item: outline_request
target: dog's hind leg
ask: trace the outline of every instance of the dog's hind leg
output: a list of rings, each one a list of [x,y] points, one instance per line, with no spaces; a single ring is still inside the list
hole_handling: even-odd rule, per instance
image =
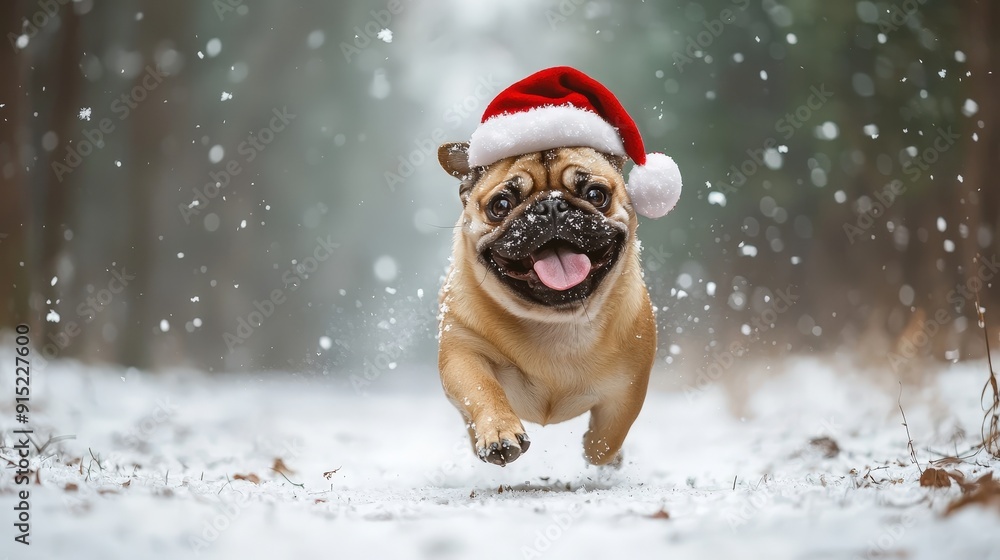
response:
[[[587,461],[594,465],[621,465],[621,447],[642,406],[646,390],[646,384],[641,382],[641,388],[633,384],[621,398],[607,398],[592,408],[588,430],[583,437],[584,455]]]

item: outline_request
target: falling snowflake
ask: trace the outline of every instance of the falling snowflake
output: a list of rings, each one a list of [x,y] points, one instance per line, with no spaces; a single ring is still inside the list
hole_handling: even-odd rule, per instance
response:
[[[223,91],[221,95],[221,101],[226,101],[232,99],[233,97],[232,93],[227,92]]]
[[[387,43],[391,43],[393,39],[393,32],[389,29],[381,29],[377,34],[377,38]]]
[[[78,117],[80,120],[91,121],[92,109],[89,107],[84,107],[79,110]]]
[[[712,191],[708,193],[707,198],[708,203],[718,205],[725,208],[727,201],[726,196],[721,192],[716,191]]]

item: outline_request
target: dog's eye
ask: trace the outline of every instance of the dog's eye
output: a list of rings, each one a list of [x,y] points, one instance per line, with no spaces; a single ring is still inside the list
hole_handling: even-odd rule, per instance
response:
[[[512,194],[508,192],[503,192],[494,196],[490,201],[487,207],[487,215],[490,220],[495,222],[500,221],[507,217],[515,207],[516,203]]]
[[[605,209],[609,205],[611,198],[607,188],[599,184],[593,184],[588,186],[584,192],[584,199],[598,209],[601,210]]]

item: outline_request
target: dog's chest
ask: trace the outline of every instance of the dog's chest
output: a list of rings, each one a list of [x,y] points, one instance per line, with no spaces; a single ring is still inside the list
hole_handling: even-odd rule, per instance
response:
[[[570,367],[565,367],[559,372],[546,372],[548,375],[527,374],[517,367],[512,365],[498,370],[498,378],[510,404],[517,415],[525,420],[543,425],[561,422],[578,416],[589,410],[598,403],[598,392],[589,386],[588,380]]]
[[[580,415],[592,408],[608,390],[607,372],[599,371],[595,368],[593,359],[586,350],[593,346],[592,334],[584,331],[562,332],[553,331],[534,333],[530,351],[520,353],[511,363],[499,368],[497,376],[514,411],[523,419],[543,425],[565,421]]]

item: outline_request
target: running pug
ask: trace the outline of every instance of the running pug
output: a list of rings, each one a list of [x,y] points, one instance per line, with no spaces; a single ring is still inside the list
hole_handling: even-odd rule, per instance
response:
[[[464,208],[455,232],[452,265],[441,293],[440,374],[445,392],[464,417],[474,450],[481,460],[503,466],[517,459],[531,444],[521,420],[543,425],[565,421],[590,411],[590,423],[583,442],[585,458],[594,465],[621,464],[621,446],[643,403],[656,350],[656,327],[650,300],[642,276],[636,235],[637,221],[622,175],[623,157],[610,156],[587,147],[561,148],[507,158],[487,166],[470,168],[466,142],[441,145],[438,156],[443,169],[461,181],[459,193]]]

